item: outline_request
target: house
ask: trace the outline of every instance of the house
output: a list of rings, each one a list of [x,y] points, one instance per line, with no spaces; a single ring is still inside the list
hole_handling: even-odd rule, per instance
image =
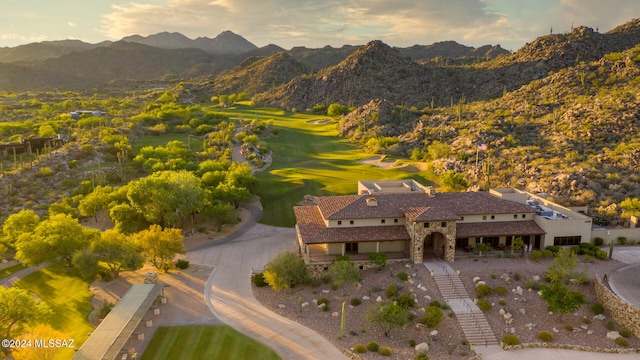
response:
[[[422,262],[425,257],[440,257],[450,262],[454,261],[456,248],[468,251],[480,242],[489,243],[495,248],[505,248],[510,246],[514,238],[519,237],[538,250],[548,245],[573,245],[590,240],[591,218],[547,201],[515,189],[493,189],[489,192],[438,193],[431,187],[426,187],[412,180],[391,181],[361,181],[358,185],[358,195],[316,197],[307,201],[307,205],[294,207],[298,243],[306,261],[313,262],[332,261],[336,256],[349,255],[353,260],[368,259],[368,254],[376,252],[386,252],[390,258],[407,258],[416,263]]]

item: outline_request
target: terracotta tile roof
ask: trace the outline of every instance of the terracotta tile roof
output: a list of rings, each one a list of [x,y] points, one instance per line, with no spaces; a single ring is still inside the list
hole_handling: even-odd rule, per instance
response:
[[[432,197],[424,193],[392,193],[382,194],[317,197],[317,204],[326,220],[380,218],[392,218],[406,216],[401,209],[416,208],[431,208],[428,213],[453,219],[466,215],[524,213],[534,213],[535,210],[525,205],[493,196],[485,192],[462,192],[458,193],[438,193]],[[376,197],[377,206],[368,206],[366,200],[370,197]],[[451,213],[445,216],[445,211]]]
[[[514,221],[492,222],[470,223],[456,223],[456,238],[482,237],[509,236],[530,235],[541,235],[546,233],[532,220],[527,221]]]
[[[407,218],[413,221],[421,222],[430,221],[450,221],[460,219],[457,215],[447,209],[443,208],[425,207],[413,207],[411,208],[406,208],[402,209]]]
[[[393,226],[379,226],[357,227],[348,226],[335,228],[327,228],[317,206],[297,206],[293,208],[297,219],[297,225],[299,233],[304,243],[308,244],[352,242],[375,241],[406,240],[410,240],[410,237],[403,225]]]

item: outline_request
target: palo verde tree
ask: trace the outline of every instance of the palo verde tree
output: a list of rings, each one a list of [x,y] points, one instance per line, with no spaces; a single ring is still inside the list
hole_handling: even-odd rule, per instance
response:
[[[2,228],[6,243],[11,246],[15,244],[16,240],[23,234],[32,232],[36,227],[40,221],[40,217],[32,210],[23,210],[19,212],[11,215],[5,220]]]
[[[159,225],[151,225],[149,229],[139,232],[134,235],[134,239],[139,243],[149,261],[157,268],[164,271],[168,270],[171,263],[177,254],[182,254],[186,252],[183,242],[183,237],[179,229],[171,228],[162,229]]]
[[[84,227],[74,218],[66,214],[55,214],[40,222],[31,233],[24,233],[17,239],[16,246],[17,251],[16,258],[22,261],[27,265],[37,265],[46,262],[65,262],[67,266],[74,267],[73,258],[76,252],[82,251],[88,248],[91,240],[100,235],[97,230]]]
[[[27,327],[45,321],[51,315],[51,311],[45,303],[37,301],[34,298],[28,291],[15,287],[5,288],[0,285],[0,338],[5,339],[15,339],[24,333]],[[2,346],[0,349],[5,355],[8,354],[9,348]]]
[[[109,229],[102,233],[100,237],[95,239],[91,245],[91,251],[102,259],[107,265],[116,279],[122,268],[126,268],[134,270],[139,268],[143,265],[144,260],[140,254],[138,245],[131,237],[124,234],[115,229]]]
[[[386,337],[395,329],[403,327],[409,323],[409,317],[406,309],[394,302],[391,303],[376,305],[369,309],[366,316],[366,321],[380,328]]]

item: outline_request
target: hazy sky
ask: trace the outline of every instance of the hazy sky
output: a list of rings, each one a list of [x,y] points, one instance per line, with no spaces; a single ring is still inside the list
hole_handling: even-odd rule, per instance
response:
[[[604,32],[640,16],[640,0],[295,0],[140,0],[136,1],[116,0],[0,0],[0,47],[50,40],[77,39],[92,43],[108,40],[118,40],[125,36],[136,34],[147,35],[164,31],[179,32],[191,38],[204,36],[213,37],[225,30],[231,30],[260,47],[272,43],[288,49],[294,46],[319,47],[326,46],[359,45],[378,38],[389,45],[403,47],[418,44],[427,45],[438,41],[453,40],[465,45],[476,47],[487,44],[499,44],[514,51],[542,34],[568,32],[572,26],[585,25]]]

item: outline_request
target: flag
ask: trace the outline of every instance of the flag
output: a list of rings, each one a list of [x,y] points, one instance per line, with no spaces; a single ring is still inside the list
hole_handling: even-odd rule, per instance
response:
[[[478,150],[485,151],[488,149],[487,145],[483,143],[479,143],[478,146]]]

